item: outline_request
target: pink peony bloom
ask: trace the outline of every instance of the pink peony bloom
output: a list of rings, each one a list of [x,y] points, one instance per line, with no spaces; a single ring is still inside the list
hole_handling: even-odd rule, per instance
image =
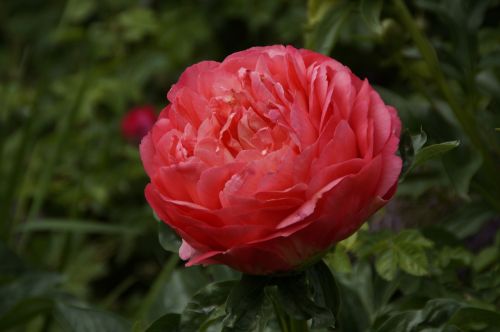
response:
[[[180,257],[188,261],[186,265],[207,264],[225,264],[248,274],[266,274],[291,270],[302,266],[357,230],[363,222],[394,195],[402,164],[401,159],[396,155],[401,125],[395,109],[386,105],[366,80],[362,81],[346,67],[331,58],[304,49],[298,50],[290,46],[254,47],[231,55],[221,62],[205,61],[188,68],[168,93],[169,104],[161,113],[153,128],[143,140],[140,147],[143,164],[151,180],[145,191],[147,200],[159,217],[183,238]]]
[[[154,124],[157,118],[154,107],[149,105],[145,105],[136,107],[126,113],[122,120],[121,124],[121,128],[122,134],[128,140],[136,142],[140,142],[143,137],[147,134]]]

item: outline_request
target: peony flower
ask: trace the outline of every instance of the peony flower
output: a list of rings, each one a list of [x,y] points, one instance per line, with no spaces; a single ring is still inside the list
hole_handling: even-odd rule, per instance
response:
[[[122,135],[128,140],[136,142],[140,142],[141,140],[148,132],[151,129],[157,118],[154,107],[149,105],[145,105],[136,107],[129,111],[123,118],[121,123],[121,127]]]
[[[205,61],[189,67],[167,94],[170,103],[161,113],[158,120],[140,145],[142,161],[151,181],[144,190],[147,200],[159,217],[183,238],[179,254],[189,265],[225,264],[248,274],[266,274],[291,270],[303,266],[357,230],[365,220],[388,201],[394,195],[402,162],[396,154],[401,126],[395,108],[386,105],[366,80],[361,80],[342,64],[328,57],[304,49],[298,50],[290,46],[254,47],[231,55],[221,62]]]

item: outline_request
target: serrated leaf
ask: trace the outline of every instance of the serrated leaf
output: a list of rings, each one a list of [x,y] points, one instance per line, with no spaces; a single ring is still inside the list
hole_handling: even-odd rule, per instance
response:
[[[398,259],[398,264],[402,270],[412,275],[419,276],[423,276],[428,274],[429,265],[425,251],[419,247],[408,243],[401,243],[398,247],[397,255]]]
[[[394,279],[397,272],[398,264],[398,260],[394,250],[388,249],[380,255],[376,257],[375,263],[375,267],[378,274],[384,279],[389,281]]]
[[[167,225],[164,222],[160,221],[158,222],[159,232],[159,242],[163,249],[170,252],[177,254],[181,245],[181,241],[178,235]]]
[[[93,332],[97,331],[108,332],[127,332],[131,330],[131,324],[124,319],[114,314],[104,311],[80,307],[71,304],[61,303],[56,304],[56,311],[55,316],[64,331],[79,332]]]

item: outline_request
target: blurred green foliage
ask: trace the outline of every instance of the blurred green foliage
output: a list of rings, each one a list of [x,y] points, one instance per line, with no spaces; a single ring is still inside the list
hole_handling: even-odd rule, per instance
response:
[[[0,3],[0,330],[27,331],[144,331],[154,320],[157,330],[171,330],[187,322],[203,322],[217,331],[227,310],[231,314],[231,328],[245,330],[239,325],[241,308],[225,307],[225,297],[239,274],[224,267],[185,268],[159,245],[157,224],[142,195],[146,179],[136,146],[124,140],[119,131],[121,118],[133,105],[154,104],[159,111],[166,103],[165,93],[187,66],[203,59],[221,60],[230,53],[256,45],[291,44],[329,54],[350,67],[359,77],[367,77],[388,104],[395,105],[409,133],[401,139],[410,171],[399,186],[397,197],[355,236],[342,242],[324,259],[336,277],[343,302],[336,318],[340,331],[452,331],[496,331],[500,304],[500,71],[500,1],[496,0],[348,0],[189,0],[181,1],[135,0],[71,1],[6,0]],[[260,313],[259,330],[272,331],[279,327],[277,320]],[[165,248],[172,249],[171,235],[162,230],[159,238]],[[220,303],[209,302],[219,297]]]

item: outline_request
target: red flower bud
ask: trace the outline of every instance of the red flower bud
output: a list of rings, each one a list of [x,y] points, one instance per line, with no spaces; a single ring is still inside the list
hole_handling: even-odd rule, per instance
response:
[[[150,105],[142,105],[144,106],[139,106],[132,109],[124,116],[121,123],[121,127],[122,135],[127,139],[134,142],[139,142],[148,132],[151,129],[157,118],[154,107]]]

